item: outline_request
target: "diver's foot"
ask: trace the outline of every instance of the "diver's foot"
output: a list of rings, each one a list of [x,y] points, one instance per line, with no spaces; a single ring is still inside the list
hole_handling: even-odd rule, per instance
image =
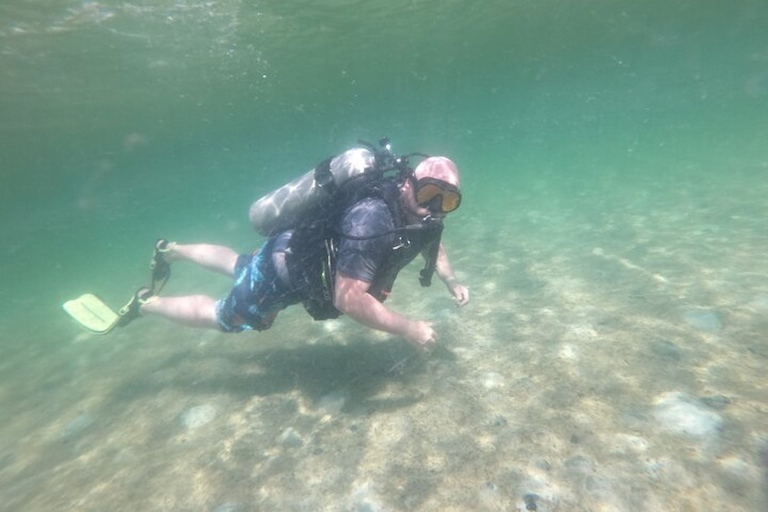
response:
[[[135,319],[140,316],[140,310],[141,306],[150,302],[156,298],[151,289],[147,287],[141,287],[133,296],[119,311],[119,315],[120,317],[117,323],[118,326],[123,327]]]
[[[170,242],[165,239],[161,238],[155,244],[153,255],[150,264],[150,268],[152,272],[152,283],[150,289],[153,295],[159,294],[163,287],[170,277],[170,264],[166,257],[167,253],[173,248],[176,242]]]

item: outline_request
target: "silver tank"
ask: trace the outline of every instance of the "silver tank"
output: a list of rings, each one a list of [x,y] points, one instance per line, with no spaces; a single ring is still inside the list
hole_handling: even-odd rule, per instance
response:
[[[256,231],[265,236],[292,227],[295,221],[303,214],[316,205],[328,195],[326,191],[320,189],[315,182],[315,173],[313,169],[303,175],[278,189],[266,195],[252,204],[249,213],[249,218]],[[375,163],[374,155],[370,150],[363,148],[353,148],[333,158],[330,165],[330,169],[335,185],[339,186],[349,179],[373,167]]]

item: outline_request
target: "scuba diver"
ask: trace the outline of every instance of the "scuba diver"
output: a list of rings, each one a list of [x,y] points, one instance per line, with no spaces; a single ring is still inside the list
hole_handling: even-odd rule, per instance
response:
[[[335,318],[343,314],[368,327],[400,336],[416,348],[428,350],[437,340],[431,322],[411,319],[388,308],[384,302],[390,293],[398,272],[421,253],[426,262],[420,278],[422,286],[429,286],[433,272],[443,281],[458,306],[467,305],[469,298],[469,289],[456,279],[441,239],[444,218],[460,206],[459,173],[455,163],[446,157],[417,154],[394,156],[388,139],[381,139],[378,147],[361,141],[362,146],[328,159],[301,177],[255,202],[250,208],[250,219],[255,229],[268,238],[262,247],[250,254],[241,254],[227,247],[207,244],[183,244],[162,239],[157,241],[152,260],[152,285],[139,290],[121,310],[113,325],[123,326],[139,316],[154,314],[191,326],[212,328],[227,332],[269,329],[280,310],[300,301],[315,320]],[[205,268],[234,278],[233,288],[227,296],[219,300],[203,295],[160,296],[159,292],[170,275],[170,263],[182,260],[190,261]],[[425,157],[413,170],[410,166],[409,156]]]

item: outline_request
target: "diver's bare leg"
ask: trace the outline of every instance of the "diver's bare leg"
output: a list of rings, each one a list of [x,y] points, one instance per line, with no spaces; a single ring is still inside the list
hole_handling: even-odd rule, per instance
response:
[[[235,265],[239,254],[230,248],[223,246],[208,244],[185,244],[171,243],[164,255],[167,261],[187,260],[197,264],[207,269],[232,277],[234,274]]]
[[[216,312],[216,300],[204,295],[191,295],[193,296],[170,297],[155,297],[140,306],[141,315],[156,314],[187,326],[219,329]]]

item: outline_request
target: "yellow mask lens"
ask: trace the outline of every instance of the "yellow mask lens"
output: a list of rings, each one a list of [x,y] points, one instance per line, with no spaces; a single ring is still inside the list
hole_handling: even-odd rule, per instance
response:
[[[456,192],[448,192],[443,194],[442,204],[442,208],[443,212],[447,213],[455,210],[459,207],[460,203],[461,196]]]
[[[457,188],[443,181],[430,178],[424,178],[421,180],[417,181],[416,200],[419,205],[428,207],[429,209],[437,212],[448,213],[455,210],[459,207],[461,200],[461,196]]]

